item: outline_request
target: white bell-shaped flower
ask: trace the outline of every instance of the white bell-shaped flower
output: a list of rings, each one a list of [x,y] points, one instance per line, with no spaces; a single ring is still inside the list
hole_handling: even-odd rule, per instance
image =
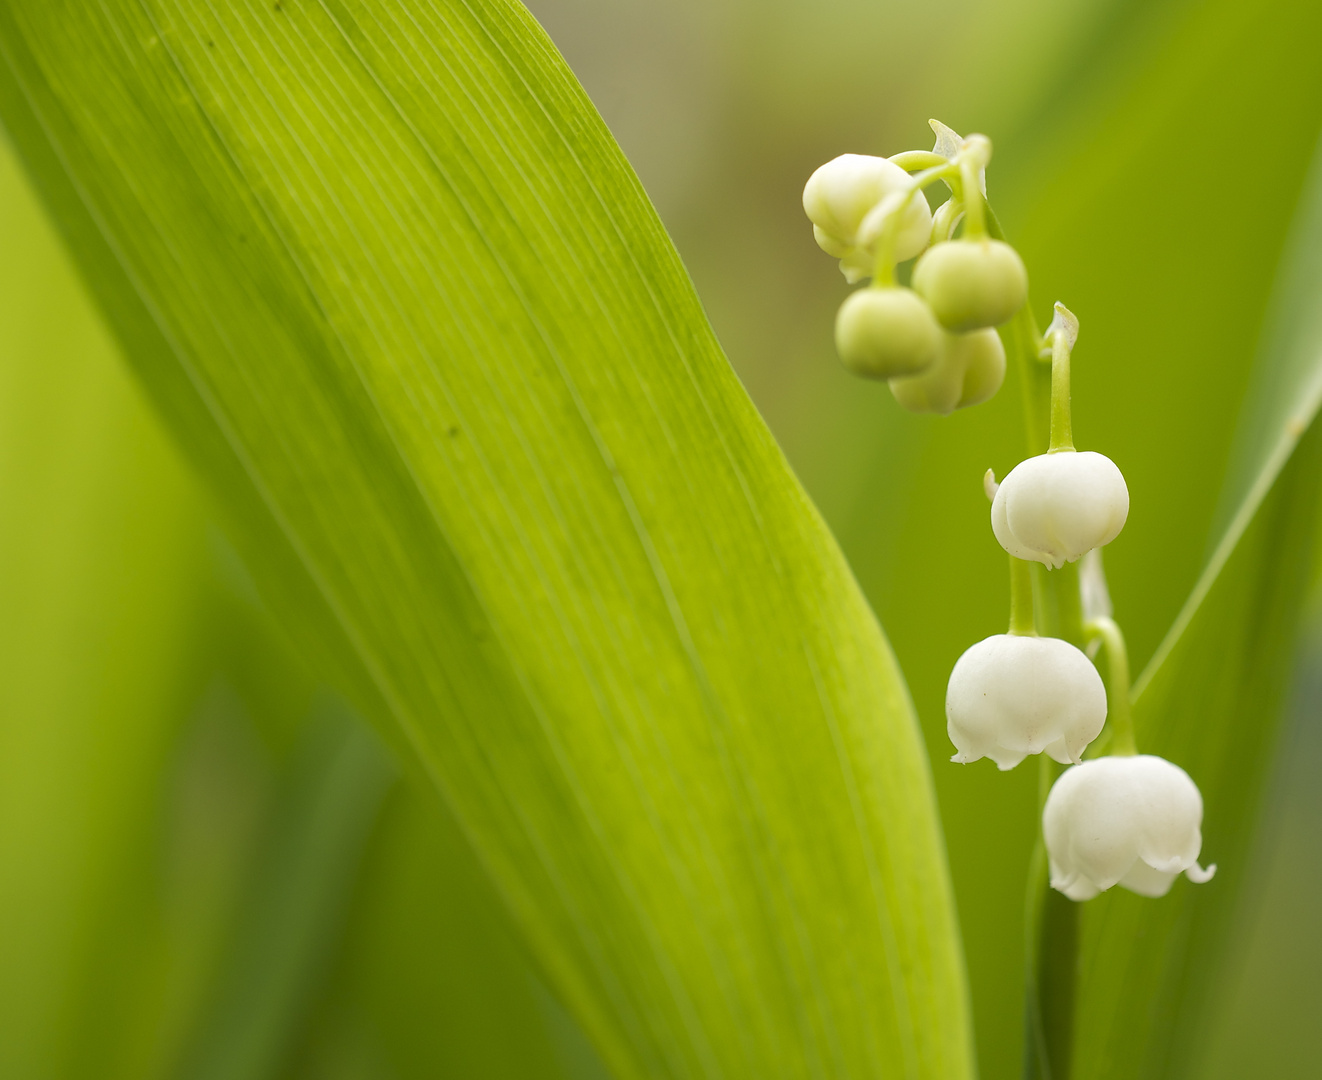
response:
[[[1107,456],[1091,451],[1059,450],[1027,459],[1016,466],[1001,483],[991,506],[991,523],[996,538],[1010,555],[1056,568],[1114,540],[1124,526],[1129,511],[1129,493],[1119,468]]]
[[[958,660],[949,679],[946,702],[949,737],[959,752],[950,759],[961,764],[989,757],[1004,771],[1013,767],[1029,754],[1044,752],[1062,764],[1079,761],[1088,744],[1100,733],[1107,715],[1107,694],[1096,668],[1080,650],[1061,639],[1015,634],[998,634],[971,646]]]
[[[803,195],[803,206],[814,227],[815,240],[824,251],[841,260],[841,270],[851,284],[871,275],[877,255],[876,244],[887,217],[893,212],[901,214],[893,257],[899,263],[922,253],[930,237],[932,222],[929,204],[921,191],[914,192],[902,209],[896,209],[913,184],[906,170],[885,158],[845,153],[817,169],[807,181]]]
[[[1181,871],[1197,884],[1210,880],[1217,867],[1202,868],[1197,862],[1201,847],[1202,798],[1196,785],[1184,770],[1165,759],[1150,755],[1100,757],[1066,770],[1054,784],[1044,807],[1043,825],[1052,886],[1075,901],[1087,900],[1117,884],[1143,896],[1163,897]]]

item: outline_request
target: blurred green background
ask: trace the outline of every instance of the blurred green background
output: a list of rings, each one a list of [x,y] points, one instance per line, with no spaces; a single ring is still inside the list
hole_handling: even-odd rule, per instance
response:
[[[642,178],[686,261],[733,364],[844,547],[900,658],[931,749],[968,959],[983,1076],[1015,1076],[1020,1068],[1024,882],[1034,833],[1036,771],[949,766],[942,705],[948,669],[967,644],[1004,628],[1005,558],[987,530],[982,470],[1007,471],[1025,452],[1019,389],[1012,379],[990,405],[944,420],[904,414],[884,389],[847,378],[832,355],[831,320],[847,286],[813,241],[798,201],[807,174],[834,154],[929,147],[928,116],[993,136],[990,200],[1028,263],[1039,317],[1059,298],[1083,320],[1075,367],[1075,439],[1120,463],[1132,492],[1131,522],[1107,555],[1113,599],[1140,671],[1191,589],[1218,529],[1219,502],[1245,387],[1270,317],[1273,283],[1322,127],[1322,9],[1307,3],[961,0],[931,3],[538,0],[530,6],[575,69]],[[0,935],[0,1077],[598,1077],[600,1067],[526,962],[465,850],[423,793],[337,703],[312,684],[267,618],[200,488],[155,426],[8,153],[0,164]],[[1322,1053],[1322,936],[1314,912],[1322,880],[1322,799],[1309,766],[1322,754],[1322,622],[1314,601],[1251,871],[1197,1074],[1219,1078],[1317,1075]],[[1208,807],[1208,858],[1215,861],[1215,806]]]

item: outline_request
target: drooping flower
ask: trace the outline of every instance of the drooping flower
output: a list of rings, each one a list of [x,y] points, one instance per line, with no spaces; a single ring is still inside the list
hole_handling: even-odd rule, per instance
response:
[[[991,507],[991,523],[996,538],[1010,555],[1057,568],[1114,539],[1122,529],[1129,511],[1129,495],[1122,473],[1107,456],[1091,451],[1057,450],[1022,461],[1002,480]]]
[[[1087,900],[1117,884],[1145,897],[1164,896],[1182,871],[1194,883],[1208,882],[1217,868],[1199,866],[1203,802],[1197,786],[1181,767],[1152,754],[1096,758],[1066,770],[1054,784],[1044,807],[1043,824],[1052,886],[1076,901]]]
[[[928,243],[932,222],[929,204],[922,192],[909,193],[913,184],[907,171],[886,158],[845,153],[818,168],[809,179],[803,192],[803,206],[814,227],[815,240],[824,251],[841,260],[841,270],[851,284],[871,275],[877,254],[876,245],[887,218],[892,211],[900,214],[893,257],[899,263],[920,254]]]
[[[958,660],[949,679],[946,702],[949,738],[958,750],[951,760],[962,764],[989,756],[1003,771],[1014,767],[1029,754],[1044,752],[1061,764],[1079,761],[1088,744],[1101,732],[1107,713],[1106,691],[1096,668],[1079,649],[1060,639],[1018,634],[998,634],[971,646]]]

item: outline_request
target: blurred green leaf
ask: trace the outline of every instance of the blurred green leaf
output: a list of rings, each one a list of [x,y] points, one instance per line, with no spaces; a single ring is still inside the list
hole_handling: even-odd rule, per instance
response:
[[[9,1079],[140,1080],[175,1046],[187,1021],[159,1000],[155,945],[161,909],[155,872],[162,780],[205,677],[199,611],[207,583],[202,504],[187,473],[126,373],[6,148],[0,144],[0,456],[0,1074]]]
[[[295,1056],[291,1076],[313,1080],[333,1078],[423,1080],[442,1076],[508,1078],[515,1080],[597,1080],[604,1075],[574,1025],[538,981],[467,844],[424,784],[398,784],[389,798],[361,874],[345,944]]]
[[[1188,603],[1136,686],[1135,717],[1142,749],[1179,762],[1200,786],[1206,807],[1204,860],[1218,863],[1218,877],[1206,889],[1181,882],[1168,899],[1157,904],[1116,889],[1083,908],[1075,1070],[1079,1078],[1199,1076],[1217,975],[1226,959],[1238,888],[1247,878],[1264,776],[1272,758],[1317,547],[1322,430],[1315,422],[1322,390],[1322,326],[1315,299],[1322,287],[1322,169],[1316,166],[1303,202],[1239,435],[1239,459],[1231,466],[1226,492],[1239,500]]]
[[[382,745],[339,701],[323,700],[307,724],[280,791],[242,909],[234,927],[208,1012],[176,1075],[189,1080],[263,1080],[276,1076],[288,1061],[337,950],[361,856],[394,772]]]
[[[207,3],[116,3],[0,6],[4,119],[127,351],[177,433],[228,502],[265,588],[308,648],[429,774],[491,876],[550,982],[620,1075],[967,1076],[971,1062],[963,976],[926,764],[897,667],[842,558],[729,370],[675,254],[626,164],[562,62],[523,9],[507,3]]]

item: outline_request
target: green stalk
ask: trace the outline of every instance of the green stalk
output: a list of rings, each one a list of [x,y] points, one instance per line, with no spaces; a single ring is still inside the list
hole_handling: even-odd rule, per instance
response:
[[[1025,1080],[1069,1080],[1071,1070],[1078,955],[1078,905],[1049,887],[1047,857],[1039,823],[1026,892],[1025,1046],[1022,1072]],[[1037,454],[1057,441],[1049,421],[1057,416],[1054,374],[1058,336],[1053,334],[1051,366],[1043,362],[1044,341],[1028,302],[1000,332],[1008,357],[1020,377],[1028,453]],[[1069,564],[1049,573],[1041,566],[1031,568],[1039,602],[1041,632],[1083,645],[1084,633],[1077,564]],[[1041,754],[1037,823],[1048,793],[1062,768]],[[990,206],[986,206],[988,234],[1002,241],[1005,235]],[[1063,404],[1068,404],[1068,353],[1066,349],[1063,392]],[[1066,427],[1065,443],[1072,438]]]
[[[884,222],[877,242],[877,254],[874,262],[873,285],[881,287],[892,287],[895,283],[895,249],[904,212],[912,199],[925,187],[956,172],[958,167],[938,157],[940,164],[912,175],[913,184]]]
[[[1078,951],[1078,905],[1049,887],[1047,856],[1040,829],[1030,864],[1026,905],[1027,953],[1025,999],[1025,1046],[1023,1075],[1026,1080],[1070,1080]],[[1039,756],[1039,821],[1048,792],[1062,768],[1044,754]]]
[[[1072,435],[1070,373],[1070,358],[1071,348],[1066,332],[1058,328],[1051,336],[1051,400],[1049,453],[1074,450]]]
[[[1105,647],[1108,665],[1108,719],[1112,732],[1111,754],[1118,756],[1131,756],[1137,754],[1131,707],[1131,685],[1126,643],[1118,625],[1110,618],[1100,617],[1087,623],[1085,629],[1090,637],[1100,637]]]
[[[1011,597],[1009,633],[1013,635],[1028,636],[1037,636],[1035,620],[1033,580],[1030,563],[1009,555],[1010,563]]]

